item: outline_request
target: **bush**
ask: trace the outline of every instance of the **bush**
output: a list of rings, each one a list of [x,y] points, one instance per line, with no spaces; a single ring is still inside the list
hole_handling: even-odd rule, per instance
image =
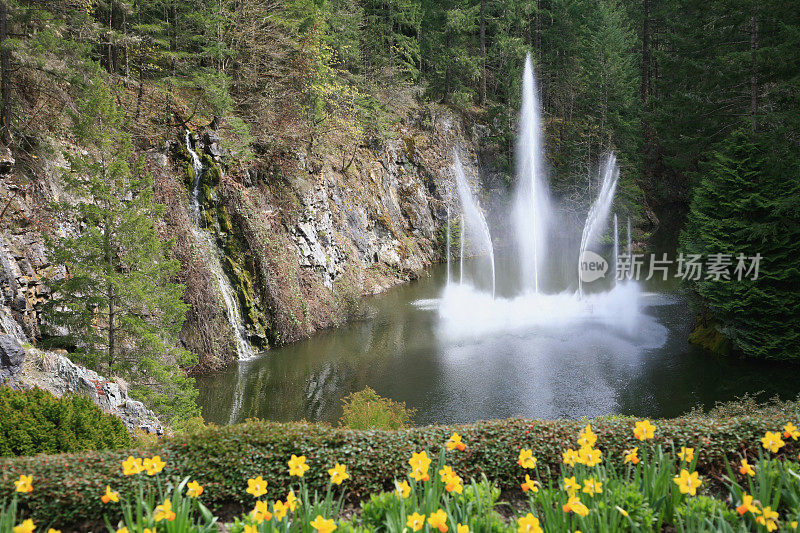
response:
[[[105,413],[89,399],[83,396],[67,396],[57,398],[48,392],[37,388],[26,391],[18,391],[5,387],[0,387],[0,456],[32,455],[42,453],[76,452],[90,450],[118,449],[131,446],[131,438],[124,424],[119,418]]]
[[[370,387],[366,387],[364,390],[350,394],[343,399],[343,415],[340,422],[343,427],[362,430],[371,429],[395,430],[407,427],[415,414],[415,409],[407,408],[404,402],[396,402],[380,396]]]

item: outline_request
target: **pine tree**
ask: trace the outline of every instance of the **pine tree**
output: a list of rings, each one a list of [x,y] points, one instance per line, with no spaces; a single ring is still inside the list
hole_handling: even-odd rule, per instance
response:
[[[64,178],[73,201],[60,203],[56,208],[72,216],[79,228],[65,236],[51,239],[52,263],[67,266],[67,277],[53,283],[53,296],[46,308],[47,321],[57,338],[53,340],[73,348],[85,363],[108,375],[121,375],[132,384],[132,392],[160,412],[174,419],[196,414],[194,382],[180,369],[196,362],[194,355],[177,347],[177,336],[185,318],[187,305],[181,301],[183,286],[170,281],[179,269],[179,262],[165,258],[165,248],[171,244],[161,241],[154,223],[163,213],[163,207],[154,203],[152,178],[143,169],[143,159],[135,159],[129,136],[122,131],[122,113],[116,107],[108,86],[96,81],[89,87],[87,96],[73,116],[75,138],[90,151],[65,155],[68,165]]]

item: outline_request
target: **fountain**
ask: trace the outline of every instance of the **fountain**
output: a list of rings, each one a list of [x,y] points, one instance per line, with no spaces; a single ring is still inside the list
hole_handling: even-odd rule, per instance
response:
[[[446,252],[447,260],[446,258],[447,266],[447,284],[450,285],[450,276],[451,242],[450,215],[450,206],[448,202],[447,207],[447,218],[446,229],[447,233],[446,238]]]
[[[626,278],[630,280],[633,275],[633,261],[632,240],[631,225],[630,216],[627,219],[627,243],[628,265],[628,271],[626,274]]]
[[[616,283],[619,257],[619,252],[618,229],[618,220],[616,212],[614,215],[614,237],[613,260],[613,278]]]

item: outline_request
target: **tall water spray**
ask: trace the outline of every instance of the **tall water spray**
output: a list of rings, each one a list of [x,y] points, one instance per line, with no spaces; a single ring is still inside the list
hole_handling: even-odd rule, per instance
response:
[[[633,273],[633,261],[632,240],[631,225],[630,216],[627,219],[627,246],[628,262],[626,275],[626,279],[632,279]]]
[[[611,153],[607,157],[602,173],[602,182],[600,191],[597,198],[590,208],[582,234],[578,261],[579,277],[579,295],[583,296],[583,284],[580,274],[580,261],[588,247],[594,244],[605,228],[607,218],[609,214],[619,176],[615,155]]]
[[[448,202],[447,207],[447,216],[446,229],[447,233],[446,240],[446,253],[447,257],[446,261],[447,267],[447,285],[449,285],[451,276],[450,272],[451,246],[451,240],[450,217],[450,206]]]
[[[618,227],[618,218],[616,212],[614,215],[614,237],[613,260],[613,272],[612,270],[613,279],[616,280],[617,278],[617,273],[619,258],[619,250]]]
[[[540,107],[531,55],[527,54],[523,77],[522,98],[517,147],[517,165],[518,187],[515,208],[515,227],[524,287],[539,293],[549,218],[549,204],[545,182],[544,157],[541,128]]]

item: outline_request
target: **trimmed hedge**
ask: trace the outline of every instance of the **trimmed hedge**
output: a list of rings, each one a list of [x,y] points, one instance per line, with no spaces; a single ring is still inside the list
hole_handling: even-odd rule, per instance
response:
[[[99,502],[107,483],[124,494],[131,494],[140,476],[123,477],[120,464],[129,454],[140,456],[160,455],[167,464],[162,475],[177,480],[190,475],[206,488],[201,500],[217,511],[234,506],[252,506],[252,497],[245,492],[247,479],[261,474],[269,483],[268,498],[283,497],[291,481],[288,475],[287,461],[291,454],[306,455],[311,468],[304,477],[311,488],[325,488],[329,479],[327,471],[336,461],[346,464],[352,477],[345,485],[352,500],[389,488],[393,479],[407,475],[410,453],[425,448],[436,455],[454,430],[460,433],[468,447],[465,452],[451,453],[448,461],[466,480],[484,473],[504,488],[517,488],[522,471],[516,462],[519,448],[528,446],[539,460],[539,473],[549,467],[555,475],[560,467],[562,449],[575,446],[575,439],[586,421],[536,421],[512,419],[448,427],[434,426],[392,431],[356,431],[314,424],[253,421],[234,426],[207,429],[195,434],[178,436],[148,448],[132,451],[92,452],[70,455],[27,457],[0,460],[0,500],[9,495],[19,474],[32,474],[34,491],[21,500],[36,521],[55,520],[54,527],[65,527],[89,518],[97,519],[112,508]],[[624,449],[639,445],[641,456],[653,444],[696,447],[699,455],[698,469],[705,474],[721,473],[726,459],[737,462],[741,453],[758,453],[761,438],[767,430],[778,430],[791,420],[798,425],[798,402],[753,409],[743,405],[738,416],[728,416],[724,410],[713,414],[692,414],[681,418],[656,421],[656,440],[641,443],[633,438],[634,418],[602,418],[591,421],[605,460],[620,463]],[[789,441],[781,453],[797,455],[799,442]],[[145,483],[156,483],[145,477]]]
[[[118,417],[105,413],[88,398],[78,395],[58,398],[49,392],[38,388],[20,392],[7,387],[0,387],[0,456],[33,455],[39,453],[54,453],[126,448],[132,445],[131,437],[124,424]]]

